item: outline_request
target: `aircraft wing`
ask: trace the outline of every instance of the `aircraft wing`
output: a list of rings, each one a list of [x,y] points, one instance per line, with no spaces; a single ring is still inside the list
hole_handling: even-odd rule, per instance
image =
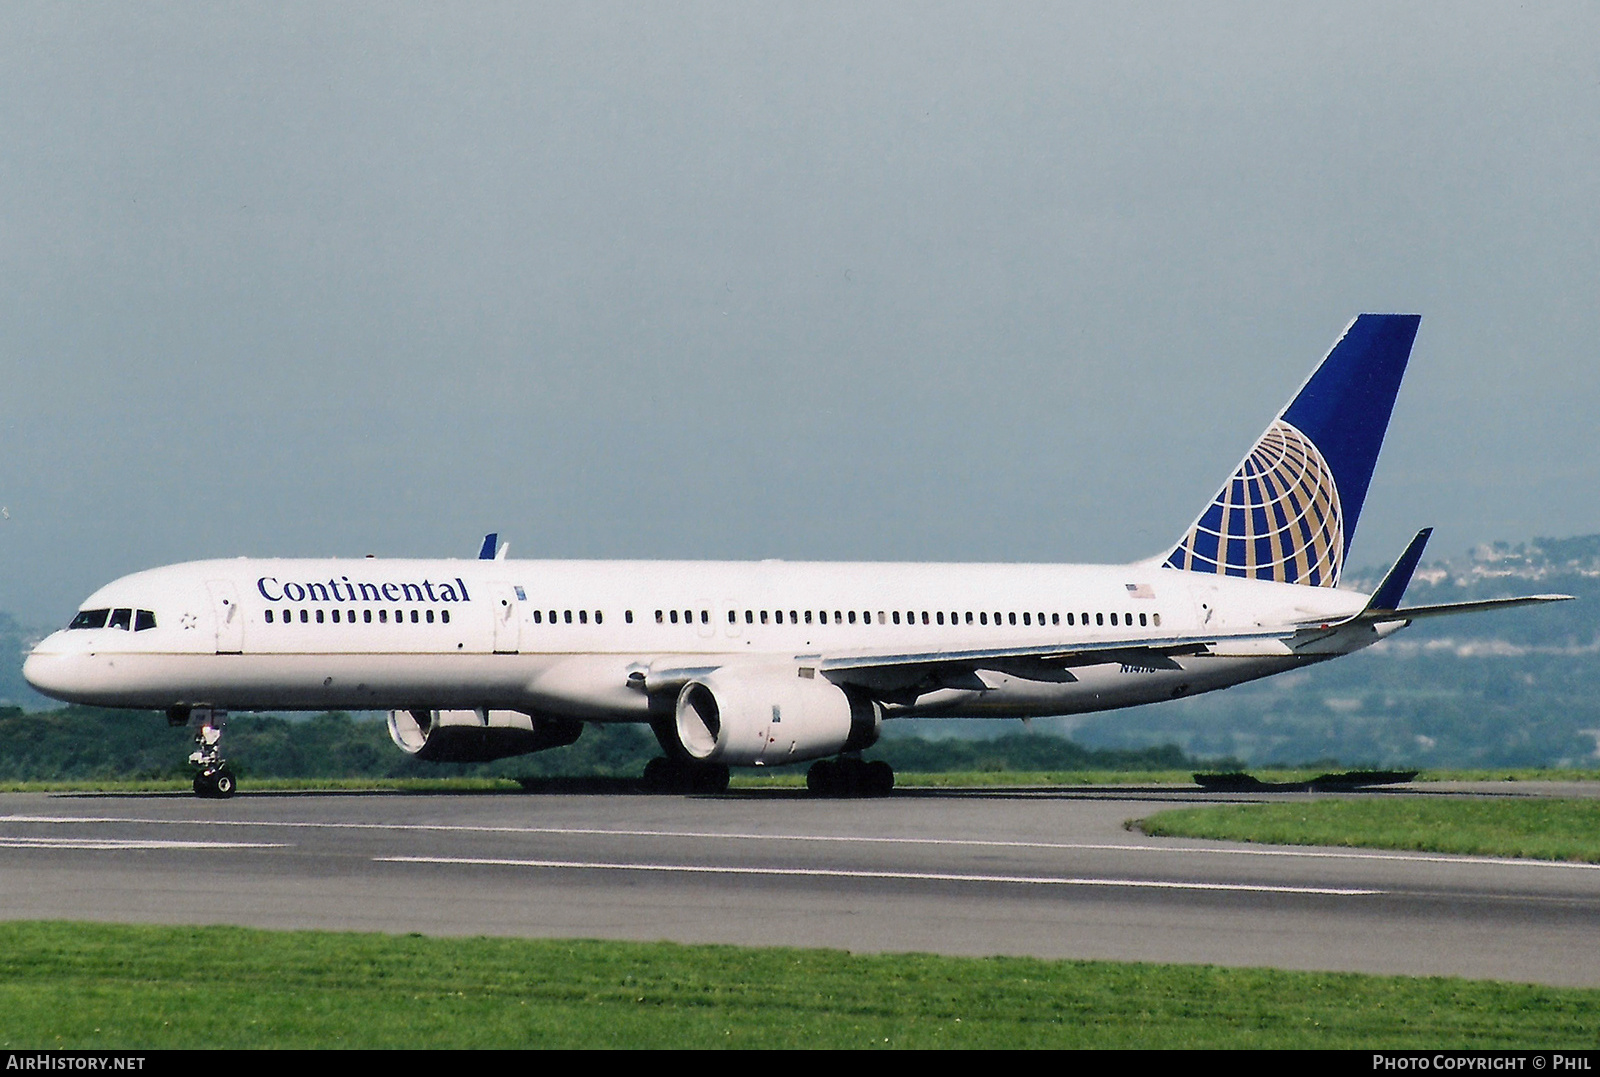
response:
[[[1068,682],[1075,680],[1072,668],[1098,664],[1121,663],[1155,669],[1177,669],[1176,657],[1203,654],[1291,655],[1288,642],[1297,634],[1290,628],[1214,634],[1201,637],[1130,638],[1003,648],[795,655],[791,661],[837,684],[861,688],[888,700],[942,688],[989,689],[977,675],[979,669],[1009,673],[1029,679]],[[652,664],[646,678],[651,691],[680,684],[711,673],[724,662]]]

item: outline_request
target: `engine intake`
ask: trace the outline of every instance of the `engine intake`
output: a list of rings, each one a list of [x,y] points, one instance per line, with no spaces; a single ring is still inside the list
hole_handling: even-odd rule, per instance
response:
[[[531,715],[520,711],[475,709],[471,710],[394,710],[388,714],[388,727],[391,738],[400,749],[417,758],[435,762],[484,762],[569,745],[577,740],[582,731],[582,723],[574,719]]]
[[[877,703],[855,695],[816,675],[813,668],[789,666],[756,670],[720,670],[687,683],[678,693],[674,714],[676,739],[684,754],[695,760],[733,765],[781,765],[868,747],[877,741],[883,716]]]

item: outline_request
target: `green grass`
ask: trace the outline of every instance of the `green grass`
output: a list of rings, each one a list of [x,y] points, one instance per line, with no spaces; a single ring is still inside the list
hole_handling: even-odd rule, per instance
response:
[[[1205,838],[1292,845],[1332,845],[1589,862],[1600,862],[1600,799],[1360,796],[1262,804],[1242,804],[1166,811],[1139,821],[1138,827],[1149,835]]]
[[[25,922],[0,924],[0,1049],[256,1047],[832,1047],[1593,1048],[1600,1043],[1600,991],[1459,980],[1002,958],[985,959],[636,943],[270,932],[228,927],[188,928]]]

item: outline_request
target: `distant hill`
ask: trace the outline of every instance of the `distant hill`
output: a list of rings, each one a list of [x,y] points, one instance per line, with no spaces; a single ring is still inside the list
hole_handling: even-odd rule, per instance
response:
[[[1413,605],[1537,593],[1575,594],[1574,602],[1421,621],[1363,652],[1300,671],[1189,700],[1048,723],[1047,728],[1067,728],[1086,747],[1131,748],[1175,743],[1194,756],[1234,756],[1253,764],[1331,759],[1348,765],[1417,766],[1600,765],[1600,534],[1492,545],[1421,565],[1402,604]],[[1388,566],[1348,574],[1347,585],[1370,592]]]

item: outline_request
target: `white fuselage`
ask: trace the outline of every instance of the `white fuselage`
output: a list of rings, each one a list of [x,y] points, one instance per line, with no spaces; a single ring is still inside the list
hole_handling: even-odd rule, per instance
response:
[[[1361,611],[1367,597],[1351,591],[1181,572],[1147,563],[1117,566],[862,563],[437,560],[240,560],[185,563],[124,576],[99,590],[82,605],[89,626],[57,631],[39,644],[27,661],[25,675],[36,688],[61,700],[107,706],[260,710],[504,708],[595,721],[646,721],[660,671],[838,660],[996,651],[1047,653],[1105,642],[1167,645],[1193,639],[1195,651],[1152,664],[1108,651],[1104,661],[1075,659],[1067,676],[1058,668],[1005,658],[977,665],[967,678],[890,697],[885,713],[1012,717],[1068,714],[1138,704],[1223,687],[1368,645],[1382,632],[1316,636],[1305,626],[1340,621]],[[99,609],[119,626],[93,626]]]

